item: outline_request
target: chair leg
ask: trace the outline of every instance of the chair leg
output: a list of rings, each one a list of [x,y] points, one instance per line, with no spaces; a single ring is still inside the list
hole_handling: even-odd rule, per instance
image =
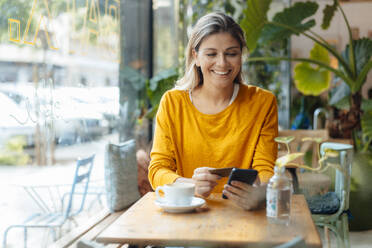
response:
[[[3,248],[6,248],[7,244],[7,236],[9,231],[12,227],[13,226],[9,226],[4,232],[3,241]]]
[[[350,248],[349,235],[348,217],[348,215],[344,213],[341,217],[341,230],[344,246],[346,248]]]
[[[27,229],[28,228],[24,227],[24,248],[27,248]]]
[[[341,223],[340,220],[336,220],[338,221],[327,224],[327,227],[334,233],[337,243],[337,247],[340,248],[344,248],[345,246],[343,236],[342,230],[340,226]]]
[[[326,226],[324,226],[324,235],[326,243],[326,247],[329,248],[331,247],[331,245],[329,233],[329,228]]]
[[[332,231],[334,233],[337,243],[337,248],[344,248],[345,246],[343,242],[342,234],[340,233],[340,229],[338,225],[338,223],[334,223],[334,222],[332,223],[324,223],[320,224],[318,223],[317,225],[321,226],[325,229],[324,230],[325,246],[329,248],[331,247],[331,239],[329,233],[329,231]]]
[[[3,243],[3,248],[6,248],[7,246],[7,236],[9,231],[13,228],[17,228],[22,227],[24,230],[24,248],[27,248],[27,229],[28,228],[17,225],[14,225],[7,227],[5,231],[4,230]]]
[[[57,236],[55,228],[51,228],[52,236],[53,237],[53,241],[56,241],[57,240]]]

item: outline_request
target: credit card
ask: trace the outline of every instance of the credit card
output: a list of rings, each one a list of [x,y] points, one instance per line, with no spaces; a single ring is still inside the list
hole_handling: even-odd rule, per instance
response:
[[[210,173],[218,175],[222,177],[227,177],[229,176],[231,171],[234,167],[229,167],[225,168],[217,168],[209,169]]]

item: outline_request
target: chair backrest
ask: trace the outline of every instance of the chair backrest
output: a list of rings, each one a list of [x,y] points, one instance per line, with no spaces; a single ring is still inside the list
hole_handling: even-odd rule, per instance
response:
[[[329,162],[336,163],[340,165],[343,171],[337,169],[335,173],[335,192],[338,197],[341,201],[341,206],[345,207],[342,209],[349,209],[349,196],[350,190],[351,172],[352,168],[353,150],[353,146],[349,144],[336,143],[332,142],[326,142],[321,145],[321,153],[323,157],[326,148],[329,148],[338,152],[339,156],[336,158],[328,158]]]
[[[90,177],[93,165],[95,155],[91,155],[91,156],[77,160],[76,165],[73,182],[72,185],[71,190],[69,193],[67,207],[64,213],[64,218],[66,219],[76,215],[80,213],[83,209],[88,189],[89,185]],[[72,210],[74,204],[77,200],[76,199],[80,200],[77,205],[78,207],[73,212]],[[77,187],[81,187],[82,191],[79,190],[79,194],[77,194]]]
[[[324,129],[319,129],[315,130],[280,130],[278,136],[292,136],[296,138],[290,143],[290,146],[291,152],[304,152],[308,151],[312,148],[312,162],[311,166],[316,167],[317,165],[318,157],[316,144],[312,142],[302,142],[302,139],[308,137],[313,137],[322,138],[323,142],[329,139],[329,137],[328,130]],[[279,156],[283,155],[287,151],[285,147],[281,145],[281,147],[279,147]],[[303,163],[302,157],[300,160],[295,162],[299,162]]]

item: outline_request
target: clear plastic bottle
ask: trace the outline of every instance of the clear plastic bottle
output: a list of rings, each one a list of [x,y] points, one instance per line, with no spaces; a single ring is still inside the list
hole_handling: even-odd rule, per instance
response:
[[[266,215],[269,223],[278,224],[283,224],[288,225],[290,221],[290,214],[291,198],[293,190],[291,181],[285,174],[285,166],[280,167],[276,166],[274,168],[274,175],[269,181],[267,186],[266,199]]]

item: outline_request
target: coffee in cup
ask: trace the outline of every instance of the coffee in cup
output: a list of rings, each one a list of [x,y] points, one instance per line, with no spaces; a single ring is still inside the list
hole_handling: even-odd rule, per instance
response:
[[[158,200],[174,206],[186,206],[190,205],[194,196],[195,186],[193,183],[179,183],[175,182],[177,183],[163,185],[156,188],[156,195]],[[159,195],[161,190],[163,192],[163,196]]]

